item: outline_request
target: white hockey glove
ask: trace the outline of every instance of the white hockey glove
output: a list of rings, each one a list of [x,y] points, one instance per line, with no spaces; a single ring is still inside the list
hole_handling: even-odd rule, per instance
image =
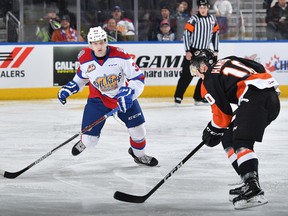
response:
[[[126,111],[127,110],[132,107],[133,103],[133,99],[132,98],[134,93],[135,93],[134,89],[132,89],[128,87],[121,87],[119,90],[119,92],[116,97],[117,97],[118,101],[117,103],[119,108],[121,112],[125,113]]]
[[[67,98],[71,95],[77,93],[79,91],[79,87],[77,83],[75,81],[71,81],[69,82],[60,89],[58,93],[58,98],[61,103],[64,104],[66,103],[66,98]]]

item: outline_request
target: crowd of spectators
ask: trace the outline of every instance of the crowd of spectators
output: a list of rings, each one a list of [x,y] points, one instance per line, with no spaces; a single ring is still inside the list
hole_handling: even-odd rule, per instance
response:
[[[150,13],[146,13],[143,18],[145,27],[138,32],[144,32],[145,36],[142,35],[143,40],[152,41],[183,41],[183,36],[184,26],[192,14],[192,8],[191,1],[187,0],[177,0],[175,5],[168,4],[166,0],[159,3],[160,11],[156,14]],[[72,13],[66,8],[59,9],[58,5],[49,5],[50,10],[41,19],[42,22],[36,27],[36,35],[37,41],[42,41],[46,42],[49,41],[53,42],[58,41],[81,41],[86,40],[86,35],[84,31],[80,31],[81,35],[77,38],[76,19],[75,14]],[[130,17],[126,17],[126,11],[119,5],[115,5],[111,10],[105,20],[102,20],[102,23],[90,23],[89,27],[96,26],[102,26],[108,35],[108,39],[110,42],[125,41],[134,41],[135,37],[135,27],[133,21]],[[64,26],[70,30],[63,31]]]
[[[213,8],[215,11],[216,20],[217,20],[219,27],[219,34],[221,39],[227,39],[228,37],[229,19],[231,17],[233,10],[231,2],[228,0],[218,0],[214,3]]]
[[[270,40],[287,40],[288,38],[288,4],[286,0],[279,0],[275,2],[272,1],[270,5],[267,2],[267,14],[266,18],[267,28],[267,39]]]
[[[110,42],[123,41],[183,41],[183,32],[185,24],[193,14],[197,12],[196,6],[193,9],[192,0],[173,0],[175,1],[161,0],[157,1],[145,8],[142,4],[137,12],[138,16],[137,22],[134,22],[134,13],[132,9],[132,5],[125,2],[118,2],[118,5],[99,0],[95,3],[89,5],[91,8],[81,10],[81,18],[80,16],[81,29],[77,30],[75,10],[74,6],[69,5],[64,3],[69,1],[46,0],[50,3],[45,5],[45,12],[41,18],[34,22],[35,35],[32,39],[28,35],[28,41],[41,41],[45,42],[52,41],[52,33],[61,28],[61,21],[60,17],[69,16],[70,34],[78,41],[86,40],[86,35],[90,27],[101,26],[104,28],[108,35]],[[266,9],[266,19],[262,18],[263,26],[268,30],[264,33],[268,40],[288,39],[287,0],[263,0],[263,9]],[[219,25],[219,30],[220,39],[228,39],[233,37],[233,28],[235,31],[235,13],[237,13],[236,0],[210,0],[212,13],[216,18]],[[0,14],[5,14],[8,10],[3,6]],[[70,29],[77,31],[77,38],[73,36],[75,32]],[[31,30],[25,33],[33,34]],[[65,34],[62,34],[65,42]],[[133,24],[137,24],[136,28]],[[37,2],[43,2],[39,0]]]

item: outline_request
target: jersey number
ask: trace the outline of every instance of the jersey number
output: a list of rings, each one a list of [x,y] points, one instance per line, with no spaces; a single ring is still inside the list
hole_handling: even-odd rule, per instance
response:
[[[235,67],[232,67],[226,66],[222,71],[223,74],[227,76],[230,75],[239,78],[241,78],[248,75],[249,74],[254,74],[255,72],[252,68],[248,67],[241,63],[237,61],[233,60],[232,59],[231,63],[236,66],[238,67],[233,68]],[[220,70],[222,66],[227,60],[222,60],[224,61],[218,61],[214,68],[213,73],[220,73]]]
[[[212,105],[215,103],[215,100],[210,93],[208,93],[204,96],[205,98],[211,106]]]

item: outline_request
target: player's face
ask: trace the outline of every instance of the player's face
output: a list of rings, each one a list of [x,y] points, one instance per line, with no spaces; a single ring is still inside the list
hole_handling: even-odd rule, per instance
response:
[[[204,79],[205,76],[204,75],[206,72],[208,68],[204,62],[201,62],[199,68],[196,73],[196,77],[197,76],[203,79]]]
[[[103,40],[99,40],[101,41],[96,41],[91,43],[91,47],[94,52],[95,56],[98,57],[102,57],[106,55],[107,51],[107,42]]]
[[[198,67],[198,65],[190,65],[190,71],[192,76],[196,76],[202,78],[200,79],[204,79],[205,75],[204,77],[204,74],[207,70],[208,68],[205,63],[201,62]]]

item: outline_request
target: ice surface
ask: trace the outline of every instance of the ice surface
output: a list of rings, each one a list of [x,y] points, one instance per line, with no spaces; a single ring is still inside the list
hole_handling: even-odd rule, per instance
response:
[[[77,157],[71,156],[71,149],[77,139],[72,141],[55,152],[50,156],[15,179],[0,178],[0,216],[88,216],[92,215],[149,216],[159,215],[172,216],[226,216],[243,215],[264,216],[269,215],[288,216],[288,161],[287,157],[288,147],[288,133],[287,129],[288,115],[288,101],[281,99],[282,108],[280,116],[267,128],[263,143],[256,143],[255,148],[259,161],[260,182],[269,203],[260,207],[244,210],[234,210],[233,205],[228,200],[228,190],[236,186],[228,185],[240,180],[233,170],[220,144],[213,148],[203,147],[183,166],[176,172],[143,204],[134,204],[121,202],[114,199],[113,194],[117,190],[135,195],[145,195],[163,178],[192,150],[201,142],[202,131],[211,117],[210,107],[193,106],[192,100],[185,99],[185,103],[179,107],[175,107],[171,99],[139,99],[146,117],[147,139],[147,154],[157,157],[160,163],[160,167],[139,167],[127,152],[129,145],[129,138],[126,128],[112,117],[108,119],[102,133],[101,139],[95,149],[87,149]],[[0,149],[0,168],[7,171],[14,172],[21,170],[80,131],[80,126],[82,115],[82,110],[86,100],[69,100],[65,107],[56,100],[32,100],[30,101],[0,101],[0,120],[1,124]]]

